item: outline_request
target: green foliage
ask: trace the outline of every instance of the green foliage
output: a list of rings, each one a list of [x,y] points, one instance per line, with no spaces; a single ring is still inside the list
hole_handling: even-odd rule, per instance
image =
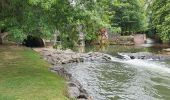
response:
[[[47,10],[50,10],[52,6],[58,3],[58,0],[28,0],[29,4],[34,5],[39,5],[43,8]]]
[[[1,17],[0,22],[0,29],[7,29],[5,30],[12,34],[11,36],[13,36],[14,40],[18,40],[20,36],[21,37],[21,41],[25,35],[30,35],[28,34],[35,35],[41,37],[46,38],[50,37],[52,32],[53,32],[55,27],[54,24],[53,22],[52,24],[52,19],[50,19],[50,13],[45,9],[39,8],[41,7],[37,4],[34,5],[34,3],[37,1],[32,2],[31,1],[29,2],[33,4],[29,4],[28,1],[29,0],[11,0],[13,1],[6,0],[2,0],[0,3],[4,6],[0,6],[1,10],[0,17]]]
[[[55,30],[59,30],[61,34],[60,36],[64,44],[72,46],[75,45],[78,39],[78,34],[79,32],[78,27],[83,24],[83,28],[81,31],[88,35],[86,39],[91,40],[96,38],[96,34],[99,29],[105,27],[110,27],[109,20],[110,14],[109,16],[108,7],[109,2],[106,0],[102,0],[98,1],[90,0],[88,1],[84,0],[76,1],[76,3],[74,4],[70,4],[72,3],[68,0],[17,0],[13,1],[7,0],[3,0],[0,2],[1,4],[1,13],[0,17],[3,19],[0,19],[0,23],[2,23],[0,28],[6,28],[9,32],[16,33],[12,35],[15,40],[17,40],[21,35],[18,34],[33,35],[45,38],[52,36],[51,34],[53,34]]]
[[[101,28],[105,28],[109,29],[113,33],[126,33],[130,34],[147,30],[148,23],[153,19],[153,22],[163,40],[169,40],[169,19],[168,15],[169,7],[170,9],[168,0],[161,2],[161,0],[157,0],[153,3],[153,7],[150,5],[152,0],[87,0],[75,0],[75,2],[71,2],[71,0],[0,0],[0,29],[5,30],[11,33],[10,35],[16,40],[22,41],[27,35],[32,35],[48,39],[52,36],[56,30],[60,31],[60,37],[62,41],[62,45],[69,46],[71,47],[75,46],[78,40],[78,36],[80,31],[86,35],[85,40],[93,40],[97,38],[97,33]],[[149,18],[151,13],[151,7],[153,11],[153,18]],[[79,26],[84,26],[81,30],[78,29]]]
[[[121,27],[122,34],[123,33],[133,33],[143,31],[145,31],[147,27],[147,23],[146,14],[144,10],[143,3],[138,0],[114,0],[113,4],[112,5],[112,10],[115,11],[115,17],[113,19],[113,26]]]
[[[59,49],[62,49],[62,46],[63,45],[57,44],[53,46],[53,48],[61,50]]]
[[[16,27],[12,27],[12,30],[11,28],[9,32],[12,33],[8,35],[10,36],[8,36],[9,40],[16,41],[14,42],[20,43],[26,38],[26,34],[23,33],[23,30]]]
[[[157,32],[161,38],[164,42],[170,41],[170,0],[162,0],[164,1],[160,0],[154,0],[153,4],[152,5],[152,19],[153,27],[155,27],[157,31]]]

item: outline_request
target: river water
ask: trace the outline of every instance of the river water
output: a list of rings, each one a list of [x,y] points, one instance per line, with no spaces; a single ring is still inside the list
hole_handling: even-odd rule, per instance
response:
[[[67,70],[72,73],[73,73],[73,77],[75,77],[79,81],[92,97],[95,100],[170,100],[170,61],[152,61],[133,59],[135,60],[122,60],[115,57],[116,53],[119,52],[132,52],[147,51],[151,51],[155,53],[162,53],[162,49],[165,47],[149,47],[141,46],[143,47],[129,46],[111,46],[106,49],[102,50],[101,51],[109,54],[113,56],[112,61],[108,63],[96,62],[87,62],[76,64],[72,64],[66,65]],[[89,48],[85,51],[98,51],[95,46],[94,48]]]

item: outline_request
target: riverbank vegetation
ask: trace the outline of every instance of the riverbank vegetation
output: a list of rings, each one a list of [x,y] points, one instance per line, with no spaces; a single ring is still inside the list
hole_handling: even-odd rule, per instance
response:
[[[40,59],[40,56],[34,51],[30,49],[26,48],[19,47],[13,46],[0,46],[0,96],[0,100],[70,100],[65,96],[67,96],[67,92],[65,84],[65,80],[57,75],[49,71],[48,69],[50,65],[46,62],[44,60]]]
[[[97,39],[97,35],[100,29],[105,28],[109,30],[109,33],[116,34],[126,35],[130,35],[138,33],[145,33],[151,35],[158,35],[162,41],[169,42],[170,38],[170,29],[169,21],[170,12],[169,14],[170,6],[169,8],[170,3],[169,0],[119,0],[62,0],[11,0],[0,0],[0,27],[1,33],[7,32],[9,33],[7,37],[11,40],[13,40],[19,43],[23,41],[28,35],[36,36],[44,38],[49,38],[56,34],[60,33],[60,39],[63,45],[67,47],[71,47],[76,45],[78,40],[78,34],[82,31],[85,35],[85,41],[91,41]]]
[[[52,34],[59,31],[60,33],[61,41],[63,41],[63,45],[72,46],[76,41],[78,36],[77,35],[78,31],[77,28],[80,24],[84,26],[83,31],[90,34],[86,34],[86,39],[89,40],[93,39],[97,36],[94,34],[101,25],[106,25],[105,21],[102,20],[101,15],[105,15],[103,11],[100,13],[92,9],[98,9],[101,7],[96,7],[100,4],[90,1],[86,2],[85,0],[75,3],[68,0],[58,0],[60,1],[54,0],[47,0],[49,1],[43,0],[28,0],[24,1],[18,0],[12,1],[6,0],[2,0],[1,3],[2,3],[1,16],[1,31],[9,31],[11,34],[8,36],[20,43],[27,35],[32,35],[40,37],[47,38],[51,37]],[[104,19],[108,20],[107,18]]]
[[[108,37],[105,33],[107,33],[113,36],[122,35],[126,37],[121,40],[128,40],[130,35],[130,44],[131,42],[131,36],[139,33],[142,34],[146,34],[151,37],[155,37],[160,39],[162,43],[170,43],[170,0],[0,0],[0,100],[67,100],[67,94],[64,79],[54,74],[49,72],[48,68],[50,65],[42,60],[38,54],[31,50],[27,48],[8,46],[1,46],[5,40],[14,42],[18,44],[24,44],[26,38],[30,38],[30,41],[36,40],[31,44],[45,46],[44,40],[51,40],[55,41],[54,47],[63,49],[70,48],[81,45],[80,51],[84,52],[84,39],[86,43],[95,43],[100,36],[100,40],[107,40],[105,41],[98,41],[102,44],[108,45],[107,41]],[[103,52],[105,47],[100,46]],[[116,47],[112,49],[119,49]],[[80,38],[82,34],[83,38]],[[56,41],[59,41],[58,45]],[[55,35],[57,37],[54,39]],[[39,44],[36,42],[40,42]]]
[[[164,42],[169,42],[170,40],[170,1],[168,0],[163,0],[165,1],[159,0],[155,0],[152,4],[152,9],[151,7],[152,14],[151,19],[152,17],[152,21],[153,29],[154,27],[156,31]]]

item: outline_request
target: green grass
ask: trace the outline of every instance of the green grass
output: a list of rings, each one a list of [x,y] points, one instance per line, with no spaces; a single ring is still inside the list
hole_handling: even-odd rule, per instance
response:
[[[50,72],[48,69],[50,65],[42,59],[41,58],[36,52],[30,49],[26,48],[11,46],[0,46],[0,100],[68,100],[67,96],[65,80],[54,73]]]

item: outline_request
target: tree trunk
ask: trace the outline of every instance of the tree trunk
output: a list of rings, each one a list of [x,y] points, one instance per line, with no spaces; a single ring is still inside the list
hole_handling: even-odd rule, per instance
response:
[[[56,44],[57,38],[57,34],[54,34],[53,42],[53,46],[57,45]]]
[[[0,31],[0,45],[4,44],[3,43],[3,40],[1,30]]]
[[[0,33],[0,45],[2,45],[4,41],[3,42],[4,38],[9,34],[6,32],[2,33]]]
[[[4,44],[3,43],[3,39],[4,38],[0,37],[0,45]]]

